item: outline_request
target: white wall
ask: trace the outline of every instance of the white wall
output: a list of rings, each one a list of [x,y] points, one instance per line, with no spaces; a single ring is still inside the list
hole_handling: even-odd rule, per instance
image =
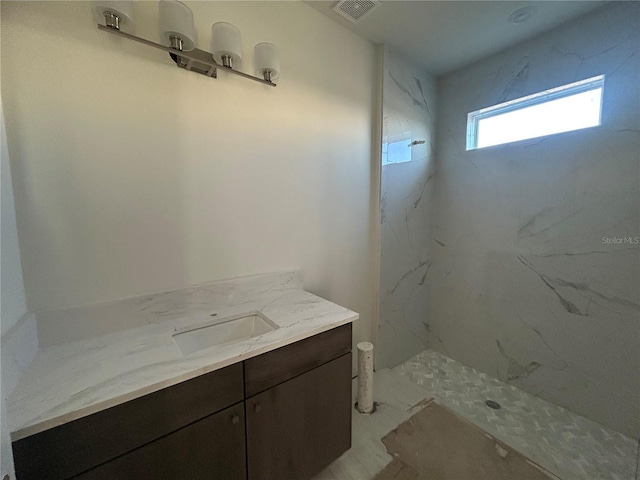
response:
[[[384,48],[383,93],[383,142],[395,142],[402,138],[411,161],[403,163],[391,163],[382,166],[381,185],[381,249],[379,346],[376,364],[378,368],[393,367],[427,348],[428,326],[427,312],[428,306],[427,290],[428,274],[431,265],[430,222],[432,203],[432,178],[435,153],[435,127],[436,79],[389,48]],[[425,142],[409,148],[408,144],[416,140]],[[405,133],[410,133],[410,138],[405,138]]]
[[[438,149],[434,239],[438,239],[430,284],[430,346],[449,356],[628,435],[640,437],[640,292],[640,245],[632,243],[607,245],[602,238],[640,237],[640,83],[640,4],[636,2],[612,2],[591,14],[439,80]],[[606,74],[600,127],[465,152],[467,112],[601,74]]]
[[[375,47],[300,2],[186,2],[195,15],[199,49],[210,50],[210,24],[227,20],[241,29],[244,46],[244,71],[251,72],[253,44],[270,40],[281,49],[282,77],[276,89],[224,74],[215,80],[176,68],[166,54],[97,30],[87,2],[2,2],[2,86],[14,180],[28,306],[30,311],[67,307],[169,289],[211,280],[301,267],[307,289],[362,314],[355,327],[356,340],[369,340],[372,328],[372,257],[373,253],[371,139],[374,121]],[[157,2],[134,2],[137,34],[157,40]]]

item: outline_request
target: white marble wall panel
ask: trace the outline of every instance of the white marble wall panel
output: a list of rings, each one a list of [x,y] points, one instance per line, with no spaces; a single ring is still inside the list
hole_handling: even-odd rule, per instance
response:
[[[398,147],[410,150],[410,161],[402,163],[390,163],[382,165],[381,192],[381,259],[380,318],[376,364],[378,368],[395,366],[426,348],[428,332],[427,305],[427,279],[432,260],[431,255],[429,228],[433,175],[436,80],[389,49],[385,47],[383,76],[383,143],[403,141]]]
[[[640,234],[640,86],[640,4],[636,2],[613,2],[576,21],[440,79],[439,86],[438,150],[434,224],[431,232],[434,248],[429,279],[430,346],[449,356],[632,437],[640,438],[640,251],[638,241]],[[605,74],[602,126],[473,151],[464,151],[467,112],[601,74]]]

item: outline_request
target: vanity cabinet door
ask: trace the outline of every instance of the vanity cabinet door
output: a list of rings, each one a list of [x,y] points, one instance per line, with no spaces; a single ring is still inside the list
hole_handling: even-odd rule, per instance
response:
[[[138,398],[13,442],[13,450],[17,480],[63,480],[107,462],[243,400],[244,396],[243,366],[239,363],[197,377]]]
[[[333,360],[246,400],[248,480],[305,480],[312,477],[351,447],[351,352]]]
[[[141,480],[145,479],[166,480],[246,480],[244,403],[240,403],[212,415],[106,463],[73,479],[81,480]]]

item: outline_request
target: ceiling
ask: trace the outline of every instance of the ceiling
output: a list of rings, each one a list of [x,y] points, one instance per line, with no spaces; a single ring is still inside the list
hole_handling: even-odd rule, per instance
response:
[[[605,1],[529,1],[487,0],[463,1],[454,0],[442,1],[421,1],[385,0],[354,24],[342,18],[332,10],[338,0],[307,0],[306,4],[373,43],[383,43],[423,66],[430,74],[441,75],[469,64],[582,15],[606,3]],[[524,23],[513,23],[509,21],[510,15],[518,8],[532,6],[537,12]]]

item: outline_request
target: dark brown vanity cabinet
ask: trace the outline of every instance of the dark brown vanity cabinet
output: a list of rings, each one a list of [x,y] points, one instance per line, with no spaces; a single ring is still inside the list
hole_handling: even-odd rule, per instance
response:
[[[194,480],[246,480],[244,405],[241,403],[203,419],[93,469],[75,478],[79,480],[148,479],[159,480],[189,479]]]
[[[247,438],[247,467],[249,480],[301,480],[310,478],[351,447],[351,323],[245,361],[245,379]]]
[[[310,479],[351,447],[351,378],[343,373],[351,371],[351,353],[340,357],[284,383],[274,387],[246,400],[248,480]]]
[[[195,378],[135,399],[13,442],[13,453],[17,480],[49,480],[68,479],[163,438],[213,414],[236,404],[243,405],[244,394],[243,375],[243,365],[239,363]],[[212,435],[208,441],[200,447],[204,449],[211,444],[210,453],[215,451],[216,435]],[[177,453],[165,459],[178,463],[182,460]],[[145,477],[124,475],[111,478],[140,479]],[[229,430],[234,425],[229,422]],[[179,477],[165,477],[174,479]]]
[[[267,353],[25,438],[13,443],[17,479],[140,480],[248,479],[252,480],[287,479],[309,479],[351,447],[351,324],[347,324]]]

